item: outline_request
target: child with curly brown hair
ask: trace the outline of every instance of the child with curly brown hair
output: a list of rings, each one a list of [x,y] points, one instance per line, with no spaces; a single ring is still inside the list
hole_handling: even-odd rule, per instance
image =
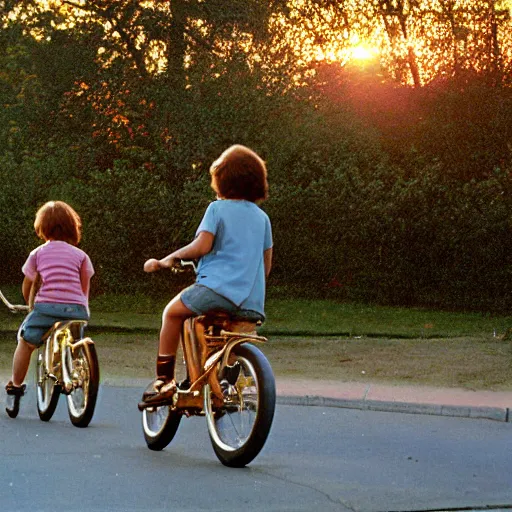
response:
[[[241,145],[234,145],[226,150],[210,167],[212,189],[217,193],[217,200],[209,205],[191,243],[173,252],[163,259],[149,259],[144,266],[145,272],[152,272],[164,268],[170,268],[179,260],[199,259],[196,282],[173,298],[165,308],[163,314],[156,368],[157,377],[144,393],[143,398],[147,401],[160,400],[173,395],[175,389],[174,372],[176,353],[184,320],[189,317],[203,314],[211,310],[219,309],[231,312],[249,312],[259,319],[264,319],[265,283],[271,268],[273,244],[269,217],[256,203],[265,200],[268,195],[267,170],[264,162],[253,150]]]

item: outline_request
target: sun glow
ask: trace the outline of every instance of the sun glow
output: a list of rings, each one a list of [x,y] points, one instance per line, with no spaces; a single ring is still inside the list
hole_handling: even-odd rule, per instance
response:
[[[361,68],[382,69],[388,77],[402,84],[422,86],[438,78],[473,72],[486,72],[502,78],[506,84],[512,84],[510,65],[512,58],[512,0],[449,0],[411,0],[406,2],[391,0],[347,0],[343,2],[320,2],[316,0],[288,0],[286,12],[277,11],[269,20],[266,34],[271,38],[259,46],[259,39],[239,27],[230,32],[214,30],[192,10],[185,40],[191,51],[183,63],[187,69],[196,49],[208,48],[217,58],[227,60],[238,51],[246,53],[249,66],[255,63],[262,69],[291,69],[290,62],[294,63],[297,75],[312,76],[315,66],[323,63],[355,66]],[[130,15],[116,17],[123,9],[94,10],[94,5],[109,5],[107,1],[93,2],[86,0],[36,0],[32,2],[11,2],[14,7],[5,10],[0,23],[28,19],[27,28],[36,40],[51,37],[43,28],[44,24],[31,22],[30,17],[37,18],[41,13],[52,11],[55,16],[51,23],[54,30],[81,30],[89,24],[103,29],[104,47],[111,43],[112,51],[99,50],[98,54],[107,64],[113,55],[129,55],[134,49],[149,74],[157,74],[167,71],[167,37],[148,27],[165,27],[165,22],[156,22],[169,13],[170,3],[162,0],[126,0],[112,4],[134,5],[139,7]],[[142,18],[141,9],[146,10]],[[198,0],[198,4],[208,3]]]
[[[351,57],[356,60],[361,61],[366,61],[371,60],[378,56],[378,48],[368,46],[363,44],[360,44],[353,47],[350,51]]]

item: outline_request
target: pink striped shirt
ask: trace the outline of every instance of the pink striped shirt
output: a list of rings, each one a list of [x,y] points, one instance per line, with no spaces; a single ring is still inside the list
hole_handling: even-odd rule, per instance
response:
[[[24,275],[29,279],[34,280],[37,272],[41,275],[42,283],[35,299],[35,303],[53,303],[80,304],[88,308],[88,299],[83,292],[81,284],[81,272],[82,266],[85,275],[90,279],[94,273],[93,265],[88,255],[80,249],[63,241],[49,241],[32,251],[22,268]]]

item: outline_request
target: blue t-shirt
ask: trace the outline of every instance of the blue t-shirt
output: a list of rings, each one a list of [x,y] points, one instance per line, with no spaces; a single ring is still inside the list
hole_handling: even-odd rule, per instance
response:
[[[196,282],[209,288],[228,299],[241,308],[252,310],[264,315],[265,287],[265,275],[263,253],[272,247],[272,235],[270,221],[266,213],[254,203],[244,200],[227,200],[214,201],[209,205],[195,235],[203,231],[211,233],[215,236],[211,251],[200,259]]]

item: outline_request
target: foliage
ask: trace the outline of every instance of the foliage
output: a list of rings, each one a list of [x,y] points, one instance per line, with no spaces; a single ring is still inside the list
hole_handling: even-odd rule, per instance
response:
[[[22,262],[37,242],[32,231],[33,216],[38,206],[48,199],[64,199],[76,207],[84,221],[83,247],[92,257],[97,271],[93,292],[117,291],[161,294],[169,282],[142,274],[142,262],[149,256],[162,256],[191,239],[207,204],[213,199],[208,172],[210,164],[229,144],[242,143],[254,148],[269,164],[270,199],[261,206],[272,216],[276,258],[269,288],[286,293],[389,304],[508,310],[511,293],[510,197],[512,90],[505,81],[490,80],[490,69],[468,45],[464,73],[449,73],[450,59],[437,77],[421,87],[397,86],[403,74],[399,65],[393,74],[371,63],[364,68],[346,63],[345,67],[310,63],[295,46],[304,43],[299,37],[285,38],[290,23],[306,27],[307,52],[326,42],[310,38],[316,27],[306,22],[311,13],[323,28],[322,37],[333,37],[345,29],[371,35],[371,11],[382,21],[394,16],[393,35],[402,40],[401,15],[411,31],[420,13],[418,2],[407,12],[385,8],[391,2],[367,2],[364,16],[348,2],[299,2],[293,7],[282,2],[247,1],[243,10],[226,13],[221,2],[109,2],[95,0],[73,7],[73,2],[50,2],[50,10],[35,2],[22,3],[19,17],[6,18],[0,41],[0,177],[2,184],[0,195],[0,281],[18,283]],[[180,54],[170,55],[170,42],[180,39],[186,43]],[[168,16],[170,8],[187,10],[186,17]],[[160,62],[158,49],[168,53]],[[339,42],[347,50],[350,39]],[[438,22],[449,23],[437,12]],[[453,48],[453,33],[446,38]],[[503,52],[503,71],[508,63]]]
[[[352,49],[355,43],[379,49],[381,65],[385,74],[397,83],[413,85],[417,87],[448,77],[462,78],[467,75],[477,74],[494,84],[510,84],[512,33],[511,4],[505,0],[462,0],[455,2],[451,0],[417,0],[408,2],[400,0],[349,0],[344,2],[296,0],[290,3],[291,11],[288,24],[284,21],[295,52],[307,61],[344,62],[353,60]]]

